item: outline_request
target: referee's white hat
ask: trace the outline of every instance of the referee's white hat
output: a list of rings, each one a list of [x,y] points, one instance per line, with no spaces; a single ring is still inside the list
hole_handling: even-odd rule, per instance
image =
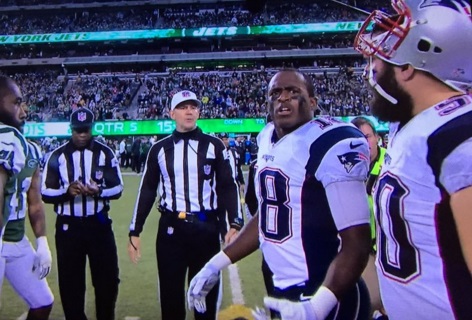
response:
[[[201,106],[201,102],[197,99],[196,94],[190,91],[186,90],[178,92],[172,97],[171,106],[171,110],[174,110],[176,106],[183,102],[189,101],[193,101],[198,104],[196,105],[199,107]]]

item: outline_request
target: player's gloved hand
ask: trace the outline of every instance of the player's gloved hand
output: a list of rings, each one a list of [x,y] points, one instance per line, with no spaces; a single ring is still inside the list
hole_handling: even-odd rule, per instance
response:
[[[36,239],[36,244],[37,242],[36,256],[34,260],[33,267],[33,272],[37,275],[39,279],[45,278],[49,273],[51,269],[52,261],[51,253],[49,248],[48,243],[46,236],[42,236]]]
[[[271,320],[270,314],[269,316],[265,310],[265,309],[258,307],[257,306],[255,310],[251,310],[251,312],[255,320]]]
[[[326,318],[338,302],[336,296],[327,287],[321,286],[312,298],[306,301],[294,302],[287,300],[268,297],[264,297],[264,303],[267,308],[280,313],[282,320],[300,320],[304,319],[317,320],[322,320]]]
[[[188,307],[191,311],[194,307],[198,312],[203,313],[206,311],[206,305],[205,298],[209,292],[219,280],[219,271],[231,264],[231,261],[227,255],[222,251],[221,251],[211,259],[195,276],[191,281],[187,293]]]

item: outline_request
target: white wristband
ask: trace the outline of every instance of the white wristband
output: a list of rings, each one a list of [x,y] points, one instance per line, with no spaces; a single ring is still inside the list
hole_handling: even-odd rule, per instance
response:
[[[232,263],[229,257],[222,251],[219,252],[219,253],[214,256],[207,262],[206,267],[214,271],[214,272],[218,272],[223,269],[232,264]]]
[[[47,238],[46,236],[40,236],[40,237],[36,239],[37,248],[41,247],[42,246],[43,246],[49,249]]]
[[[331,290],[324,286],[320,286],[314,296],[310,299],[310,303],[313,308],[315,314],[317,319],[325,319],[338,302],[337,298]]]

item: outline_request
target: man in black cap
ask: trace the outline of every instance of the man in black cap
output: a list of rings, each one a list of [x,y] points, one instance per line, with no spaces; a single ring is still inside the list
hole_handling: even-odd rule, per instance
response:
[[[232,171],[232,177],[236,180],[238,187],[238,195],[240,195],[241,201],[243,204],[244,198],[241,194],[244,195],[245,182],[241,166],[242,163],[238,151],[234,148],[230,148],[229,138],[229,134],[225,132],[217,133],[217,137],[222,140],[226,148],[228,156]],[[223,240],[227,232],[227,228],[228,224],[225,212],[220,212],[220,231]],[[240,211],[239,216],[240,220],[243,218],[242,211]]]
[[[118,261],[114,234],[111,226],[112,222],[108,215],[110,200],[120,198],[123,188],[123,183],[119,165],[112,149],[92,138],[93,114],[89,109],[81,108],[72,113],[70,121],[72,136],[70,141],[52,152],[46,164],[42,179],[41,191],[44,202],[54,204],[54,209],[57,214],[56,229],[56,244],[60,294],[66,319],[87,320],[84,310],[85,294],[85,267],[87,256],[90,264],[92,282],[95,290],[96,320],[113,320],[119,282]]]

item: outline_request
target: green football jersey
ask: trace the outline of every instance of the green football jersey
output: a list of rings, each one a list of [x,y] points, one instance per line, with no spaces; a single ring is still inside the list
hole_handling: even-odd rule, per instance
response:
[[[21,240],[25,233],[25,220],[27,209],[27,194],[30,187],[33,176],[40,164],[41,156],[41,151],[37,145],[28,141],[28,154],[26,158],[26,164],[22,170],[15,176],[15,192],[12,196],[12,201],[10,202],[16,203],[16,210],[12,209],[10,213],[3,237],[4,241],[16,242]]]

